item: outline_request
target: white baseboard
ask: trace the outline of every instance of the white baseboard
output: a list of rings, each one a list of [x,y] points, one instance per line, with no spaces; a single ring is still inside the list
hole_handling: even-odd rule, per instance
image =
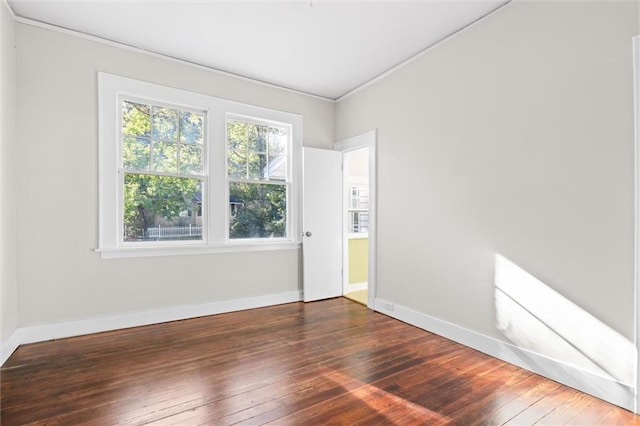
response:
[[[345,291],[346,292],[352,292],[357,291],[364,290],[368,289],[368,282],[361,282],[357,283],[351,283],[346,286]]]
[[[20,334],[19,329],[16,329],[8,338],[5,342],[3,342],[0,348],[0,365],[1,367],[4,363],[18,347],[21,344],[20,339]]]
[[[177,306],[160,309],[96,318],[18,328],[2,346],[1,366],[19,345],[120,329],[160,323],[230,312],[294,302],[302,300],[300,291],[289,292],[238,299],[198,304]]]
[[[634,412],[634,391],[633,386],[621,383],[611,378],[603,377],[562,362],[497,339],[469,330],[465,328],[411,309],[393,303],[376,297],[374,305],[374,310],[477,350],[489,355],[546,377]]]

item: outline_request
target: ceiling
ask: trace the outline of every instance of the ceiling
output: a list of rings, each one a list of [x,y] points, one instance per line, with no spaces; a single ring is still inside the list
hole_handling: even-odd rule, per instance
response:
[[[279,86],[331,99],[337,99],[505,4],[506,0],[459,0],[385,1],[354,1],[346,2],[314,0],[284,2],[280,1],[168,1],[160,0],[132,1],[8,0],[16,16],[72,30]]]

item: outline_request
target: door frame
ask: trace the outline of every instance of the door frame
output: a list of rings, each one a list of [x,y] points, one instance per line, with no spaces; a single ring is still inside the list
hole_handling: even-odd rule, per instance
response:
[[[634,220],[634,303],[634,344],[636,348],[636,357],[633,410],[635,414],[640,414],[640,356],[638,355],[640,352],[640,298],[640,36],[636,36],[632,39],[633,47],[634,119]]]
[[[349,221],[348,208],[350,201],[349,186],[347,182],[350,173],[349,164],[345,157],[347,153],[343,153],[343,168],[342,172],[343,176],[343,202],[342,206],[343,226],[341,237],[342,237],[343,247],[342,265],[343,273],[343,295],[347,294],[347,290],[353,285],[349,283],[350,268],[349,261],[350,257],[349,248],[350,243],[349,228]],[[369,179],[368,173],[367,172],[366,180],[368,192],[370,190]],[[367,242],[369,237],[369,233],[367,230]],[[363,148],[357,148],[356,150],[365,149]],[[368,290],[368,281],[366,287]],[[367,260],[367,267],[368,265],[368,258]]]
[[[377,129],[375,129],[335,143],[334,150],[344,153],[362,148],[368,148],[369,160],[369,222],[368,245],[368,294],[367,307],[373,310],[377,286]],[[344,233],[346,228],[343,225],[343,242],[345,237]]]

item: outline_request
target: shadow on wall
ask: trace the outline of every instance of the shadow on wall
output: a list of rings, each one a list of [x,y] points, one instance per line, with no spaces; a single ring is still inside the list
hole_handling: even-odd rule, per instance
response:
[[[631,385],[634,380],[635,350],[633,343],[586,311],[555,291],[533,276],[501,255],[496,255],[495,268],[495,288],[496,326],[508,339],[520,347],[620,383]]]

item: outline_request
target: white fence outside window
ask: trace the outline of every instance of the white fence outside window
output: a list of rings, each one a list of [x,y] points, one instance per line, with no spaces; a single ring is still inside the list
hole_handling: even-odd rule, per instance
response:
[[[148,229],[145,232],[145,239],[151,240],[170,239],[185,239],[202,238],[202,226],[189,225],[185,226],[167,227],[159,225]]]

